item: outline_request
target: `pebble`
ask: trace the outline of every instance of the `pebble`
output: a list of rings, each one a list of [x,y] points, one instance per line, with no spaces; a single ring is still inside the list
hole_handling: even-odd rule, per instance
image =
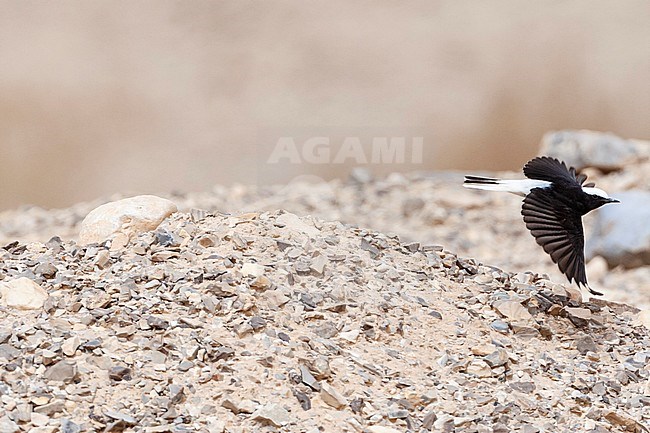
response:
[[[82,431],[81,426],[70,420],[66,418],[61,418],[60,423],[60,433],[79,433]]]
[[[132,380],[132,371],[130,368],[122,366],[114,366],[110,368],[108,374],[110,379],[117,381],[127,380],[125,381]]]
[[[316,391],[320,391],[321,387],[320,384],[317,380],[311,373],[307,367],[303,365],[300,366],[301,378],[302,382],[313,390]]]
[[[511,320],[518,321],[524,321],[524,322],[532,320],[532,317],[528,310],[519,302],[515,301],[496,301],[493,306],[496,310],[504,317]]]
[[[8,418],[9,417],[3,416],[5,417],[0,418],[0,433],[15,433],[20,431],[20,429],[18,425],[13,421]]]
[[[344,407],[348,404],[347,399],[342,395],[332,386],[326,382],[322,382],[321,385],[320,396],[323,401],[330,406],[336,409],[340,409]]]
[[[51,381],[58,381],[67,383],[73,381],[77,377],[78,371],[76,362],[62,360],[51,366],[46,370],[43,376],[46,380]]]
[[[274,403],[268,403],[258,409],[251,415],[252,419],[265,423],[269,423],[277,427],[282,427],[290,422],[289,412],[285,408],[278,404]]]
[[[21,277],[8,281],[4,281],[0,282],[0,293],[2,305],[22,310],[34,310],[43,308],[45,303],[48,298],[48,294],[46,290],[30,279],[25,277]]]
[[[509,359],[508,352],[504,349],[498,349],[483,358],[486,363],[492,368],[501,366],[507,363]]]
[[[492,371],[489,365],[485,361],[479,360],[472,360],[467,367],[466,371],[470,374],[474,375],[481,378],[492,377]]]
[[[80,345],[80,340],[78,336],[74,336],[69,338],[64,341],[61,347],[62,351],[66,356],[70,357],[74,356],[77,350]]]
[[[576,347],[579,352],[584,355],[588,352],[598,352],[599,348],[598,347],[591,336],[584,336],[576,341]]]

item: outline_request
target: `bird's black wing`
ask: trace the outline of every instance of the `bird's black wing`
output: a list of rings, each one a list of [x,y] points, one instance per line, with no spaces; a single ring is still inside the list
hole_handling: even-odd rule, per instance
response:
[[[524,166],[523,171],[527,178],[555,182],[559,182],[572,184],[579,186],[587,179],[586,175],[576,174],[575,167],[567,168],[566,164],[554,158],[544,156],[538,157],[531,160]]]
[[[523,202],[522,213],[525,224],[535,238],[537,242],[559,267],[560,271],[566,275],[570,282],[574,279],[578,285],[583,285],[588,288],[585,269],[584,246],[584,237],[581,216],[570,208],[570,203],[565,202],[552,189],[534,188],[525,198]]]

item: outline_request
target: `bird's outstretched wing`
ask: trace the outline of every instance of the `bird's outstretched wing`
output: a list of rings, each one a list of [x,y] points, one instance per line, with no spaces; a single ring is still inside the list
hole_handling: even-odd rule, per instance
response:
[[[587,178],[585,174],[577,174],[574,167],[567,168],[566,164],[554,158],[546,156],[534,158],[525,165],[523,169],[525,176],[531,179],[543,180],[552,182],[563,181],[567,183],[573,184],[578,187],[582,185]]]
[[[559,267],[560,271],[566,275],[570,282],[574,280],[579,286],[583,285],[595,294],[601,294],[594,291],[588,286],[585,269],[584,246],[584,237],[581,217],[571,210],[568,203],[550,189],[535,188],[523,200],[522,213],[525,224],[535,238],[537,242]]]

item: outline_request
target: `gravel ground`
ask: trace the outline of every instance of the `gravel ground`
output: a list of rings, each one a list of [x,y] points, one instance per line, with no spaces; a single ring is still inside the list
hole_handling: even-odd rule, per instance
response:
[[[209,193],[169,197],[181,208],[152,232],[142,233],[124,249],[111,250],[108,244],[77,245],[80,220],[101,201],[61,210],[21,209],[0,215],[0,228],[7,246],[0,250],[2,281],[36,282],[46,293],[41,309],[23,311],[4,304],[0,329],[0,432],[98,431],[177,432],[405,432],[573,432],[646,431],[650,421],[650,343],[647,320],[636,308],[613,300],[648,308],[648,267],[629,271],[590,266],[589,275],[595,288],[605,290],[604,298],[587,300],[560,275],[520,222],[520,198],[503,194],[479,194],[459,188],[461,176],[456,173],[397,175],[375,180],[358,171],[349,181],[311,184],[300,181],[280,188],[220,187]],[[616,186],[621,174],[603,179]]]

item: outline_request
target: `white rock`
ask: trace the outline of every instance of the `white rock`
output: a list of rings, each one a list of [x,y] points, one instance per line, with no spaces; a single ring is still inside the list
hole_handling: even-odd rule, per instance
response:
[[[69,338],[64,341],[61,347],[62,347],[62,352],[67,356],[71,357],[75,355],[76,351],[80,344],[80,340],[78,336],[74,336]]]
[[[31,415],[31,424],[38,427],[46,425],[49,421],[49,416],[36,412],[32,412]]]
[[[352,343],[356,342],[360,334],[360,332],[357,328],[353,330],[347,331],[339,333],[338,337]]]
[[[483,378],[491,377],[492,371],[489,365],[485,361],[481,360],[472,360],[467,367],[467,373]]]
[[[11,307],[23,310],[41,309],[48,298],[48,293],[41,287],[33,281],[25,277],[21,277],[10,281],[0,283],[0,294],[2,297],[2,304]]]
[[[242,264],[242,268],[241,271],[243,275],[248,276],[258,277],[263,275],[264,273],[264,266],[261,265],[256,263],[249,262]]]
[[[321,385],[320,397],[325,403],[337,409],[341,409],[348,404],[347,399],[339,393],[336,389],[326,382],[322,382]]]
[[[19,432],[20,430],[19,426],[13,421],[8,418],[9,417],[3,416],[5,417],[0,418],[0,433],[12,433]]]
[[[258,409],[250,416],[254,419],[263,422],[267,422],[272,424],[277,427],[281,427],[289,423],[290,419],[288,411],[279,404],[273,403],[269,403]]]
[[[532,316],[529,312],[520,302],[506,300],[508,301],[501,301],[495,302],[494,307],[500,314],[509,319],[514,320],[520,320],[527,321],[532,320]]]
[[[303,233],[311,237],[318,237],[320,234],[320,230],[313,226],[305,222],[301,218],[294,214],[290,213],[285,213],[276,218],[276,224],[284,225],[287,229]]]
[[[91,211],[81,223],[80,240],[81,245],[103,242],[109,239],[113,240],[111,248],[116,249],[121,248],[127,244],[131,238],[140,233],[154,230],[166,218],[177,210],[176,204],[168,200],[151,195],[144,195],[124,199],[104,204]]]

